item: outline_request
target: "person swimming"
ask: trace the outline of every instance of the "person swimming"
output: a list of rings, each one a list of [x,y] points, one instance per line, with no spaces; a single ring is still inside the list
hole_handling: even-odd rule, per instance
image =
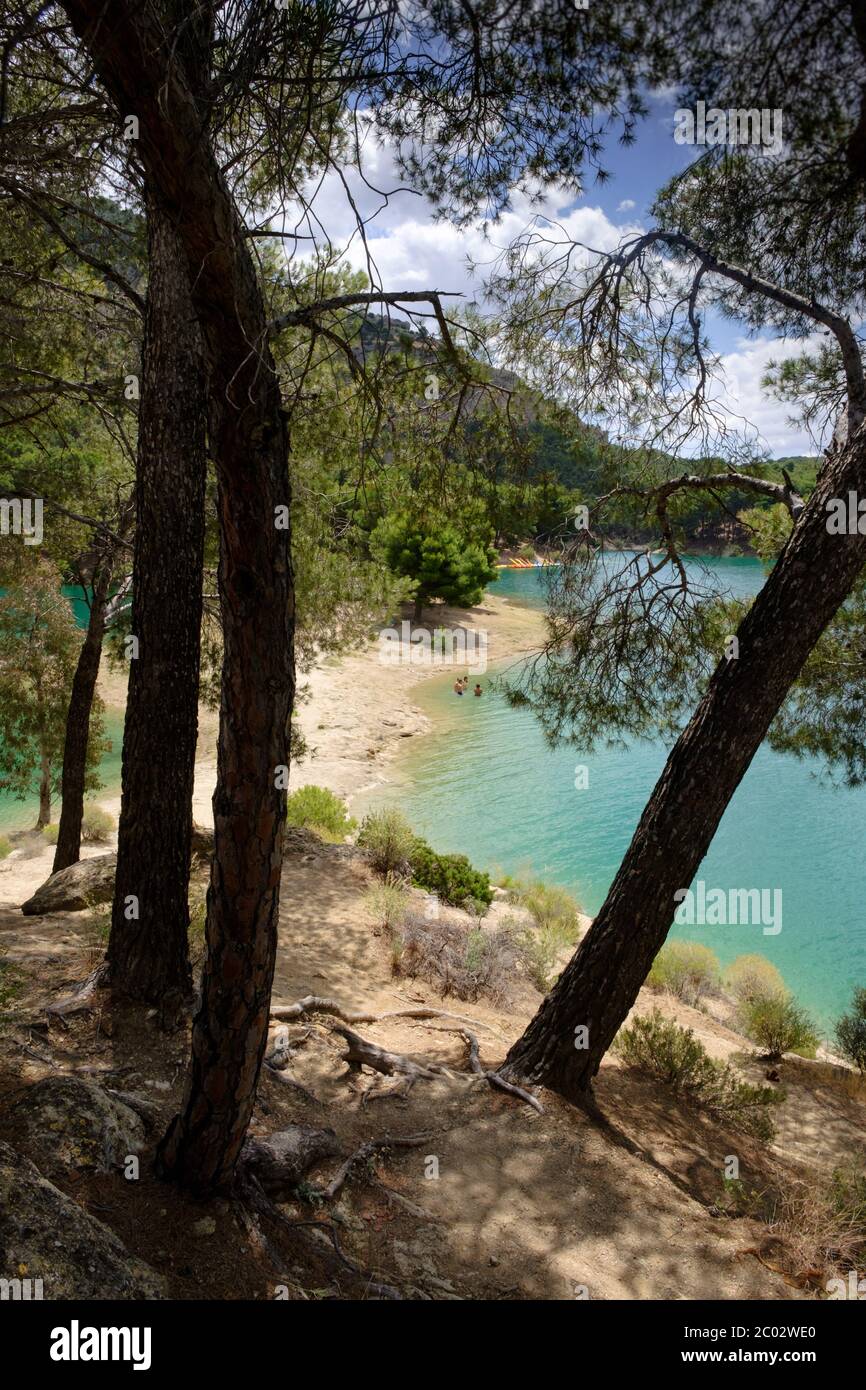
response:
[[[456,694],[462,696],[464,692],[462,681],[459,678],[455,683],[453,689]]]
[[[480,697],[483,692],[480,683],[476,683],[473,694],[477,697]]]

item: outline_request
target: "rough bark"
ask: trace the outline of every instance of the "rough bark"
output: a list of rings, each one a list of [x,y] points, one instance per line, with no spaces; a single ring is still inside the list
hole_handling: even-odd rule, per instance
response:
[[[131,631],[139,646],[130,663],[122,758],[122,799],[118,833],[117,873],[108,956],[114,993],[153,1004],[190,992],[188,888],[197,725],[202,595],[207,386],[201,337],[190,296],[188,264],[172,220],[155,196],[148,196],[149,273],[139,420]]]
[[[42,753],[40,763],[39,810],[35,828],[39,831],[50,823],[51,815],[51,768],[50,761],[47,755]]]
[[[193,1026],[191,1067],[183,1105],[158,1151],[159,1170],[195,1190],[207,1193],[230,1185],[248,1125],[267,1037],[268,1012],[275,959],[285,793],[276,786],[276,768],[288,764],[288,724],[293,695],[293,595],[288,531],[276,527],[277,508],[289,506],[287,440],[276,373],[268,344],[266,311],[242,225],[212,149],[196,93],[201,80],[167,30],[164,11],[151,0],[132,5],[121,0],[64,0],[65,7],[119,113],[135,113],[139,119],[138,151],[148,185],[172,216],[188,262],[194,304],[205,339],[211,375],[211,446],[217,468],[220,533],[220,594],[224,644],[217,787],[214,798],[215,848],[208,899],[207,952],[200,1009]],[[184,45],[206,44],[189,23],[184,26]]]
[[[52,872],[56,873],[79,861],[86,778],[90,720],[100,663],[105,626],[105,618],[111,580],[111,565],[103,559],[95,576],[91,595],[88,625],[73,679],[66,722],[62,774],[62,799],[57,842]]]
[[[528,1027],[509,1052],[501,1072],[506,1078],[543,1084],[575,1101],[586,1093],[604,1055],[627,1014],[671,925],[676,909],[675,892],[689,888],[731,798],[810,651],[850,591],[866,560],[866,536],[827,533],[827,499],[866,494],[866,427],[860,426],[846,446],[832,455],[786,547],[739,629],[739,658],[720,663],[699,706],[669,757],[606,899],[580,947]],[[575,1046],[575,1030],[584,1024],[589,1030],[588,1048]]]

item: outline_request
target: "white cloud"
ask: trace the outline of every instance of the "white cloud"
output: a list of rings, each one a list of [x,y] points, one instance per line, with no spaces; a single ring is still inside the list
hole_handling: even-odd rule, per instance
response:
[[[822,340],[817,334],[805,340],[775,340],[764,337],[754,339],[740,338],[733,350],[723,354],[720,361],[721,377],[712,394],[733,416],[741,416],[757,433],[760,441],[774,457],[816,453],[816,445],[804,429],[789,419],[794,412],[793,405],[774,399],[760,383],[770,362],[779,362],[794,358],[806,351],[816,351]]]
[[[555,224],[550,236],[569,238],[598,249],[612,250],[625,234],[641,230],[639,222],[616,226],[600,208],[574,203],[572,193],[555,186],[538,190],[537,198],[516,192],[510,209],[494,224],[458,229],[449,223],[437,221],[431,203],[402,186],[392,148],[370,140],[364,150],[364,180],[353,170],[329,174],[315,190],[316,236],[326,234],[333,246],[345,249],[345,261],[370,275],[369,255],[376,283],[388,291],[431,289],[460,294],[466,303],[481,298],[483,277],[493,266],[498,252],[540,215]],[[775,456],[815,452],[815,445],[804,430],[790,423],[791,407],[770,398],[759,382],[770,360],[791,358],[817,342],[741,338],[720,359],[721,374],[712,386],[712,396],[728,416],[730,427],[753,436]],[[366,224],[367,247],[358,232],[352,201]],[[631,213],[636,205],[633,199],[622,199],[616,213]],[[479,266],[475,276],[469,271],[469,260]]]

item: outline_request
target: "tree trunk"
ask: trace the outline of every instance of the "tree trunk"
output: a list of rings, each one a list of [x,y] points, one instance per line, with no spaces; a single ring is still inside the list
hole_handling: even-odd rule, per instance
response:
[[[528,1027],[508,1053],[502,1072],[508,1079],[541,1083],[576,1101],[588,1090],[603,1056],[630,1009],[674,918],[677,890],[689,888],[731,798],[810,651],[850,591],[866,559],[866,536],[827,533],[827,499],[866,494],[866,426],[860,426],[848,444],[832,456],[783,552],[739,629],[739,657],[718,665],[704,697],[670,755],[606,899],[580,947]],[[587,1047],[575,1030],[588,1028]]]
[[[51,815],[51,773],[50,760],[44,752],[41,756],[40,769],[39,808],[38,817],[35,828],[40,830],[50,823]]]
[[[139,422],[131,629],[138,648],[132,648],[123,744],[121,809],[118,832],[117,872],[108,955],[112,988],[119,995],[156,1005],[190,994],[188,889],[197,726],[202,596],[207,385],[201,337],[190,297],[188,263],[173,224],[156,197],[147,196],[149,271]]]
[[[414,603],[414,607],[413,620],[415,624],[420,624],[423,618],[424,596],[419,593],[416,597]]]
[[[91,712],[100,664],[105,626],[105,617],[112,572],[111,564],[103,558],[94,577],[87,630],[80,653],[73,680],[66,722],[62,772],[62,800],[57,842],[52,872],[56,873],[79,860]]]
[[[132,6],[120,0],[64,0],[65,7],[119,113],[135,112],[139,120],[138,151],[150,189],[172,213],[186,253],[195,308],[204,334],[211,373],[211,442],[217,468],[221,541],[219,578],[224,644],[217,788],[214,796],[215,848],[208,899],[207,944],[201,1007],[193,1026],[191,1067],[182,1108],[158,1149],[158,1170],[200,1193],[229,1187],[249,1121],[266,1041],[275,952],[286,794],[276,770],[288,764],[288,724],[293,694],[293,594],[288,531],[276,527],[277,508],[289,507],[287,441],[277,378],[268,343],[266,311],[243,228],[208,139],[186,55],[172,44],[163,9],[151,0]]]

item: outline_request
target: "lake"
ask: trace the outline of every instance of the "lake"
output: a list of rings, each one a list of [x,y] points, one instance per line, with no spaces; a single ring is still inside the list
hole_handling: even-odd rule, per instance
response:
[[[453,672],[416,686],[417,703],[435,720],[434,732],[412,744],[390,771],[393,783],[365,797],[360,809],[383,804],[399,804],[417,830],[440,851],[459,850],[480,866],[512,873],[527,871],[571,889],[586,912],[595,913],[602,903],[668,752],[661,743],[637,743],[627,749],[583,754],[573,747],[549,748],[531,711],[510,708],[501,696],[487,690],[481,700],[452,694]],[[768,935],[760,924],[674,927],[671,935],[707,943],[725,964],[741,953],[759,952],[772,960],[795,993],[826,1030],[849,1002],[854,986],[866,986],[866,789],[831,788],[815,778],[817,767],[761,748],[737,791],[696,878],[712,888],[781,890],[781,931]],[[765,577],[757,559],[741,558],[704,561],[733,595],[748,595],[758,591]],[[539,571],[503,571],[495,592],[521,602],[543,607],[544,592]],[[575,789],[576,765],[588,768],[588,786]]]

